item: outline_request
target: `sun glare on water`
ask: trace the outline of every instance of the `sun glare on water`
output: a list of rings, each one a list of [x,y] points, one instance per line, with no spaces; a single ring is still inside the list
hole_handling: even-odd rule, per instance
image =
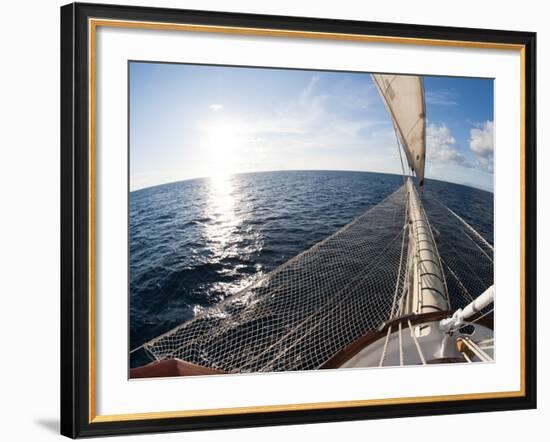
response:
[[[208,176],[209,186],[209,193],[207,211],[206,215],[211,221],[204,231],[206,239],[212,253],[219,259],[232,253],[227,247],[235,233],[235,230],[241,221],[235,211],[235,192],[232,175],[238,172],[240,141],[242,129],[228,120],[219,120],[209,123],[204,129],[205,133],[203,138],[204,158]]]

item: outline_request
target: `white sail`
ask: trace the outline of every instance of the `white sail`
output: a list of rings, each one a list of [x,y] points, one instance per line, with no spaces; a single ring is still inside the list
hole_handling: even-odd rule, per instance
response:
[[[397,134],[406,154],[409,166],[413,169],[418,179],[419,185],[423,186],[425,163],[425,111],[424,92],[422,78],[418,76],[383,74],[372,74],[374,81],[392,118]]]

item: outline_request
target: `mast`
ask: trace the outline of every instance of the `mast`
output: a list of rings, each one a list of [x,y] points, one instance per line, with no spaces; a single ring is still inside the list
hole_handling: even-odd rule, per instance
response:
[[[400,315],[429,313],[450,310],[447,289],[439,255],[430,225],[423,208],[421,200],[410,175],[406,182],[408,196],[407,211],[408,215],[407,224],[409,231],[409,242],[407,262],[407,283],[402,297],[399,311]],[[405,152],[409,167],[416,175],[419,187],[423,187],[426,151],[425,132],[425,106],[423,80],[420,76],[372,74],[374,82],[392,119],[399,143]]]

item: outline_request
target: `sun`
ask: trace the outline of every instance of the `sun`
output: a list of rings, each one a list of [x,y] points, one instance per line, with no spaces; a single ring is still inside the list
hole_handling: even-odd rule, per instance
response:
[[[235,122],[228,119],[213,121],[204,128],[204,139],[203,143],[205,158],[208,168],[208,175],[214,177],[222,177],[230,175],[237,172],[238,161],[241,153],[241,148],[243,128]]]

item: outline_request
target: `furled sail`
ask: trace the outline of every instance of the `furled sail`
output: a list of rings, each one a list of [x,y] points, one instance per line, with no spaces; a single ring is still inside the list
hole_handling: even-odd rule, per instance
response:
[[[425,163],[425,121],[426,117],[422,77],[418,76],[383,74],[372,74],[373,79],[391,116],[397,134],[406,154],[409,166],[413,169],[418,179],[419,185],[423,186]]]

